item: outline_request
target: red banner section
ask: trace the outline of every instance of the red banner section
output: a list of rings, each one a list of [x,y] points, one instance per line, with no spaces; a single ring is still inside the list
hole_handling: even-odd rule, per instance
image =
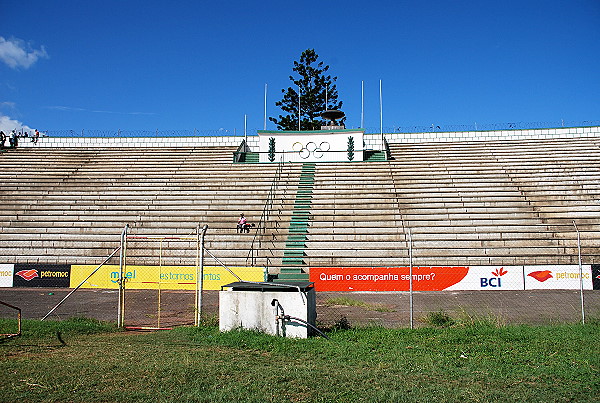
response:
[[[320,291],[409,291],[410,267],[382,268],[329,268],[310,268],[310,281],[315,283],[315,290]],[[440,291],[460,282],[468,273],[469,267],[439,267],[413,267],[413,291]]]

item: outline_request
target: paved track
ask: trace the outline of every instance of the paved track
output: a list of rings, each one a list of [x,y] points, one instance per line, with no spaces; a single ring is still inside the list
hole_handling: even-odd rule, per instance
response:
[[[415,322],[417,326],[423,323],[422,318],[428,313],[443,310],[455,318],[488,318],[501,323],[519,323],[536,324],[581,321],[581,304],[579,291],[538,291],[415,292],[413,297]],[[319,324],[330,326],[344,317],[352,324],[374,324],[389,327],[409,327],[409,296],[407,292],[389,293],[346,293],[324,292],[317,294],[317,311]],[[126,293],[125,321],[128,326],[158,326],[189,325],[194,323],[195,293],[187,291],[162,291],[160,298],[160,318],[158,314],[158,294],[156,290],[131,290]],[[116,290],[95,290],[81,289],[76,292],[48,318],[58,320],[77,316],[117,322],[118,294]],[[69,289],[27,288],[0,288],[0,300],[21,308],[23,319],[40,319],[45,315],[69,293]],[[587,319],[600,318],[600,291],[585,291],[584,297]],[[218,313],[218,291],[204,291],[203,296],[203,313],[215,318]],[[364,302],[364,306],[358,307],[330,304],[338,297]],[[0,317],[15,317],[14,311],[0,305]]]

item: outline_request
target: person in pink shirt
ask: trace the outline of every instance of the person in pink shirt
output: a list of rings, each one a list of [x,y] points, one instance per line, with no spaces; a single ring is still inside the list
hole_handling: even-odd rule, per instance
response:
[[[247,219],[245,218],[243,213],[241,213],[240,216],[239,220],[238,218],[237,231],[239,233],[243,233],[246,229]]]

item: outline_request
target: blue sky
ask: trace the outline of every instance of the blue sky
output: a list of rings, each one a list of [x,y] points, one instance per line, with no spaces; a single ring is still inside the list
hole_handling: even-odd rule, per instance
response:
[[[379,128],[379,80],[383,80],[383,126],[486,124],[510,122],[547,122],[600,120],[600,0],[412,1],[228,1],[31,1],[1,0],[0,7],[0,123],[6,128],[17,123],[42,130],[120,129],[131,130],[223,129],[242,131],[246,114],[249,130],[263,129],[265,84],[268,84],[267,107],[269,117],[281,113],[274,105],[288,85],[293,63],[306,48],[314,48],[335,77],[349,128],[361,125],[361,80],[365,85],[364,127]],[[276,129],[269,121],[267,129]]]

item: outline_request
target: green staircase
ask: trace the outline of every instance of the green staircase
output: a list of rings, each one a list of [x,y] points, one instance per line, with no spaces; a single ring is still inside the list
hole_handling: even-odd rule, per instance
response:
[[[369,162],[376,161],[387,161],[387,156],[385,151],[366,150],[365,149],[363,159],[364,157],[364,161],[371,161]]]
[[[304,259],[308,230],[314,183],[315,167],[315,163],[304,163],[302,169],[298,187],[296,194],[283,258],[280,273],[276,282],[305,281],[309,280],[308,273],[304,272],[300,266],[306,265]]]
[[[259,161],[259,153],[249,152],[247,154],[246,152],[245,162],[248,163],[258,163]]]

